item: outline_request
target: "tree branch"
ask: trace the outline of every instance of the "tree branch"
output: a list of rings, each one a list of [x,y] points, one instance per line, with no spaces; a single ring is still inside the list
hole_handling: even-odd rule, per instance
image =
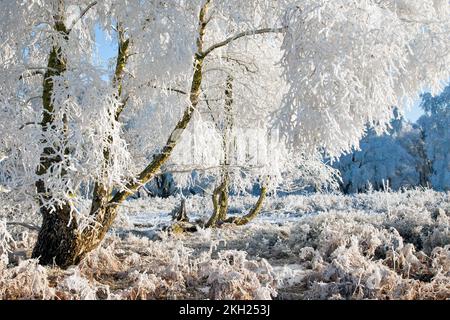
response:
[[[116,193],[108,203],[118,203],[122,202],[142,185],[146,183],[155,176],[161,167],[167,160],[171,154],[191,120],[199,102],[199,97],[201,93],[201,88],[203,72],[203,58],[199,56],[202,51],[204,38],[206,30],[205,28],[207,22],[206,17],[210,0],[206,0],[199,13],[199,28],[197,40],[197,52],[194,57],[194,73],[192,77],[191,88],[189,94],[190,103],[185,109],[182,117],[177,123],[171,133],[166,143],[160,152],[154,155],[153,159],[134,179],[127,183],[123,190]]]
[[[180,89],[172,88],[168,87],[166,88],[162,88],[154,86],[153,87],[153,88],[158,89],[166,90],[172,92],[178,93],[183,95],[187,95],[187,92],[184,91]]]
[[[36,226],[37,225],[27,223],[19,222],[8,222],[5,224],[14,226],[21,226],[29,229],[35,231],[40,231],[40,227]]]
[[[262,29],[245,31],[237,34],[221,42],[215,44],[211,46],[207,49],[199,54],[202,58],[204,58],[208,55],[214,50],[227,45],[232,42],[236,40],[246,36],[263,34],[268,33],[281,33],[285,31],[287,27],[281,27],[279,28],[264,28]]]
[[[216,165],[218,166],[202,167],[193,167],[184,169],[174,170],[166,170],[160,173],[156,174],[157,175],[162,175],[168,173],[176,174],[177,173],[188,173],[194,171],[202,171],[204,172],[222,168],[224,166],[220,165]],[[254,169],[263,168],[263,166],[254,166],[234,165],[227,165],[228,168],[240,169],[244,171],[245,170],[249,170]]]
[[[79,17],[74,21],[72,23],[70,27],[67,31],[67,34],[69,34],[77,23],[82,19],[91,8],[97,4],[97,1],[94,1],[88,5],[81,13]]]
[[[168,87],[159,87],[155,85],[152,85],[151,88],[163,90],[171,92],[178,93],[183,95],[187,95],[188,93],[185,91],[180,89]]]
[[[28,72],[24,75],[25,74],[20,75],[19,80],[24,80],[22,79],[26,78],[38,75],[44,75],[44,72],[41,70],[33,70],[35,71]]]
[[[19,129],[20,130],[22,130],[25,126],[32,125],[40,125],[40,123],[34,122],[26,122],[26,123],[20,126]]]
[[[166,91],[178,93],[183,95],[187,95],[188,93],[185,91],[181,89],[169,87],[160,87],[156,85],[153,84],[152,86],[151,81],[144,83],[137,86],[136,88],[138,89],[142,89],[142,88],[147,86],[154,89],[164,90]]]

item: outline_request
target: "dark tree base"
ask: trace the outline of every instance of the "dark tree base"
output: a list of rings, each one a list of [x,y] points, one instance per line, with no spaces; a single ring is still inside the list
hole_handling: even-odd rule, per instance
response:
[[[41,228],[38,235],[37,241],[32,253],[32,258],[38,258],[41,265],[56,265],[62,268],[66,268],[79,263],[83,257],[79,249],[79,238],[76,224],[74,219],[69,223],[69,216],[67,208],[64,208],[55,213],[43,212],[43,219]]]

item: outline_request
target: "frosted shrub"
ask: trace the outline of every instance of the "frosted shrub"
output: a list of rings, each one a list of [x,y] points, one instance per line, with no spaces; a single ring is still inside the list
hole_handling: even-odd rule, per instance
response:
[[[347,196],[320,194],[308,196],[288,196],[269,203],[269,209],[248,226],[238,228],[227,225],[191,234],[173,234],[161,230],[165,223],[170,223],[169,209],[177,199],[129,201],[129,223],[156,220],[155,224],[144,225],[156,235],[151,237],[139,237],[135,235],[139,227],[116,226],[118,235],[108,234],[100,248],[90,253],[78,266],[63,270],[56,268],[39,266],[34,259],[0,265],[0,298],[9,299],[256,299],[442,299],[450,297],[450,263],[449,206],[448,194],[415,190],[402,193],[374,192],[370,194]],[[17,249],[29,249],[33,243],[13,232],[9,232],[16,242],[16,246],[9,247],[13,256]],[[189,198],[191,208],[198,216],[203,216],[202,197]],[[239,211],[253,201],[252,197],[236,197],[234,204]],[[273,212],[270,206],[281,208]]]
[[[274,279],[272,269],[268,263],[263,260],[260,262],[248,261],[246,258],[246,253],[242,251],[228,250],[219,252],[219,260],[214,265],[210,266],[204,265],[204,270],[200,269],[200,273],[208,275],[207,283],[211,286],[209,293],[209,299],[271,299],[271,295],[276,296],[276,292],[272,287],[274,283]]]
[[[96,290],[95,285],[87,279],[83,277],[80,273],[79,269],[75,268],[71,272],[72,274],[66,277],[58,284],[56,289],[60,292],[65,292],[68,294],[64,298],[68,299],[81,300],[92,300],[96,299]],[[61,295],[59,298],[63,298]]]
[[[49,299],[53,298],[55,294],[55,290],[49,287],[48,272],[46,268],[39,265],[37,260],[34,259],[21,262],[17,267],[4,270],[0,273],[0,299]]]
[[[161,286],[165,282],[160,278],[156,277],[155,275],[151,274],[142,273],[136,270],[129,275],[131,281],[130,286],[131,287],[121,292],[121,297],[127,299],[137,300],[148,299],[153,299],[157,298],[157,288]]]

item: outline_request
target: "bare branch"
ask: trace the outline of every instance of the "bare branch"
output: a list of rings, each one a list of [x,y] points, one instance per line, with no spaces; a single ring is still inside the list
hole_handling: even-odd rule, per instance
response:
[[[23,104],[26,105],[32,101],[32,100],[37,99],[42,99],[42,96],[40,95],[38,96],[34,96],[27,99]]]
[[[215,44],[210,47],[206,50],[198,54],[200,55],[200,56],[204,58],[214,50],[227,45],[232,42],[243,37],[247,36],[263,34],[270,33],[281,33],[285,31],[287,27],[281,27],[279,28],[266,28],[254,30],[245,31],[237,34],[221,42]]]
[[[164,90],[177,93],[182,94],[189,94],[186,91],[179,89],[167,87],[166,88],[160,87],[154,85],[154,86],[151,87],[154,89]]]
[[[152,88],[164,90],[177,93],[185,95],[187,95],[187,92],[180,89],[173,88],[167,87],[166,88],[154,86]]]

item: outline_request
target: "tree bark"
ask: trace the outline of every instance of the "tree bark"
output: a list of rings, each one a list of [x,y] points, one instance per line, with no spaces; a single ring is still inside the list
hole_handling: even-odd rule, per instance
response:
[[[32,257],[39,259],[39,263],[43,265],[50,265],[55,264],[64,268],[77,263],[82,259],[78,253],[78,239],[79,239],[76,222],[72,220],[69,224],[70,216],[70,211],[67,210],[66,206],[55,212],[46,212],[43,216],[42,225],[38,234],[38,238],[32,253]]]
[[[55,210],[51,210],[48,206],[47,202],[51,201],[51,190],[48,190],[43,179],[38,179],[35,184],[40,206],[40,211],[43,221],[32,255],[33,258],[39,258],[40,264],[51,264],[54,262],[58,264],[68,261],[74,260],[75,248],[76,231],[77,227],[76,222],[70,220],[71,207],[69,202],[65,202],[59,205]],[[43,108],[41,126],[44,138],[46,131],[55,130],[54,117],[54,106],[52,101],[53,89],[54,88],[53,77],[62,75],[66,70],[66,60],[60,46],[55,44],[51,50],[48,58],[47,69],[44,75],[43,84]],[[40,162],[36,171],[37,176],[44,176],[52,166],[65,160],[55,151],[61,146],[45,146],[40,156]],[[60,2],[58,8],[58,14],[55,18],[54,30],[64,35],[64,40],[68,40],[69,33],[64,24],[63,12],[64,8],[64,3]],[[67,135],[67,127],[65,122],[62,137]],[[46,145],[47,141],[43,138],[41,143]],[[67,149],[61,153],[67,154]],[[65,115],[62,121],[66,121]]]
[[[225,104],[224,108],[225,118],[225,122],[223,127],[222,138],[223,150],[224,156],[222,177],[223,183],[223,187],[220,194],[219,203],[220,208],[219,211],[219,221],[223,222],[227,219],[229,196],[230,162],[230,157],[231,141],[234,124],[233,107],[233,84],[234,78],[230,75],[228,75],[226,80],[225,89]]]
[[[222,125],[213,117],[216,127],[222,134],[223,163],[221,167],[222,171],[221,176],[222,181],[218,188],[213,193],[212,199],[214,210],[212,215],[207,224],[208,227],[212,227],[224,222],[227,218],[229,199],[229,181],[230,173],[229,175],[230,165],[230,142],[234,123],[232,106],[233,108],[233,77],[228,74],[225,85],[225,91],[224,120]]]
[[[229,175],[225,176],[223,182],[223,186],[219,194],[219,207],[218,218],[219,222],[224,222],[227,218],[229,202],[229,181],[228,176]]]

